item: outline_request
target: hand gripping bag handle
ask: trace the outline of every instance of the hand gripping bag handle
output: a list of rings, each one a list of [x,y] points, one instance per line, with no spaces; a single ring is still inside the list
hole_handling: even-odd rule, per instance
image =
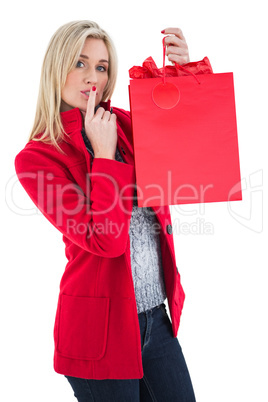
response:
[[[165,67],[165,65],[166,47],[164,42],[166,37],[164,37],[162,42],[163,44],[163,84],[167,83],[166,82]],[[201,84],[199,80],[198,79],[195,74],[176,63],[174,63],[177,71],[177,73],[179,69],[181,69],[189,74],[190,74],[195,78],[199,85],[200,84]]]
[[[179,103],[180,99],[180,91],[177,85],[169,81],[166,81],[166,69],[165,65],[166,47],[164,43],[165,37],[163,40],[163,73],[162,82],[156,84],[152,90],[152,100],[159,108],[164,109],[171,109],[175,107]],[[176,70],[178,75],[179,68],[188,73],[192,75],[199,84],[201,83],[194,74],[183,67],[175,63]]]

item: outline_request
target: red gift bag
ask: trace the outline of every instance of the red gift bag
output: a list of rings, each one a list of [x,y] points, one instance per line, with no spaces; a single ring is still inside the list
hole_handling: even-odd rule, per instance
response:
[[[138,203],[140,207],[238,200],[242,200],[238,146],[233,77],[232,73],[213,74],[208,58],[196,63],[189,63],[183,66],[168,66],[158,70],[152,58],[148,58],[141,67],[133,67],[130,71],[130,77],[135,79],[130,81],[129,90],[132,122]]]

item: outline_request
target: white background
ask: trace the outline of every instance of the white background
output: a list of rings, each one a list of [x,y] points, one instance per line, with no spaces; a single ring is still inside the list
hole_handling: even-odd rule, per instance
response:
[[[37,210],[15,177],[14,157],[26,144],[33,121],[42,61],[47,44],[51,36],[60,25],[75,19],[93,19],[111,34],[117,48],[120,66],[117,87],[112,100],[113,105],[128,109],[128,69],[134,65],[141,65],[145,58],[152,56],[160,67],[162,57],[161,30],[170,26],[179,26],[183,31],[188,43],[191,61],[197,61],[208,55],[215,73],[234,71],[241,172],[243,191],[243,201],[171,208],[177,261],[186,295],[186,300],[178,336],[190,371],[198,402],[268,402],[267,377],[267,306],[267,225],[264,221],[265,188],[267,161],[267,53],[267,15],[264,1],[222,1],[204,0],[155,2],[151,1],[72,1],[66,0],[35,2],[17,0],[9,3],[1,11],[1,168],[1,231],[2,235],[0,297],[1,301],[1,380],[0,399],[6,402],[26,400],[30,402],[70,402],[75,400],[72,391],[65,378],[53,372],[53,327],[60,280],[66,263],[61,235]],[[206,234],[204,228],[209,228],[211,234]]]

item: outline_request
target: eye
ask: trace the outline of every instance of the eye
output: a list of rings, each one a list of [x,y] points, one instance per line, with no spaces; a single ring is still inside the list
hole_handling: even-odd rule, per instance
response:
[[[78,61],[76,65],[77,69],[78,68],[84,67],[84,63],[82,61]]]
[[[98,71],[102,72],[106,72],[107,71],[106,67],[102,66],[98,66],[97,69]]]

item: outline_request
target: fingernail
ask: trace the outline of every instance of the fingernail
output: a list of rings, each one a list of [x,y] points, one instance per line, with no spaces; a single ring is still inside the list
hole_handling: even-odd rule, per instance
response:
[[[165,30],[162,30],[161,33],[164,34],[165,32]]]
[[[92,91],[96,91],[96,86],[93,86],[92,89]]]

